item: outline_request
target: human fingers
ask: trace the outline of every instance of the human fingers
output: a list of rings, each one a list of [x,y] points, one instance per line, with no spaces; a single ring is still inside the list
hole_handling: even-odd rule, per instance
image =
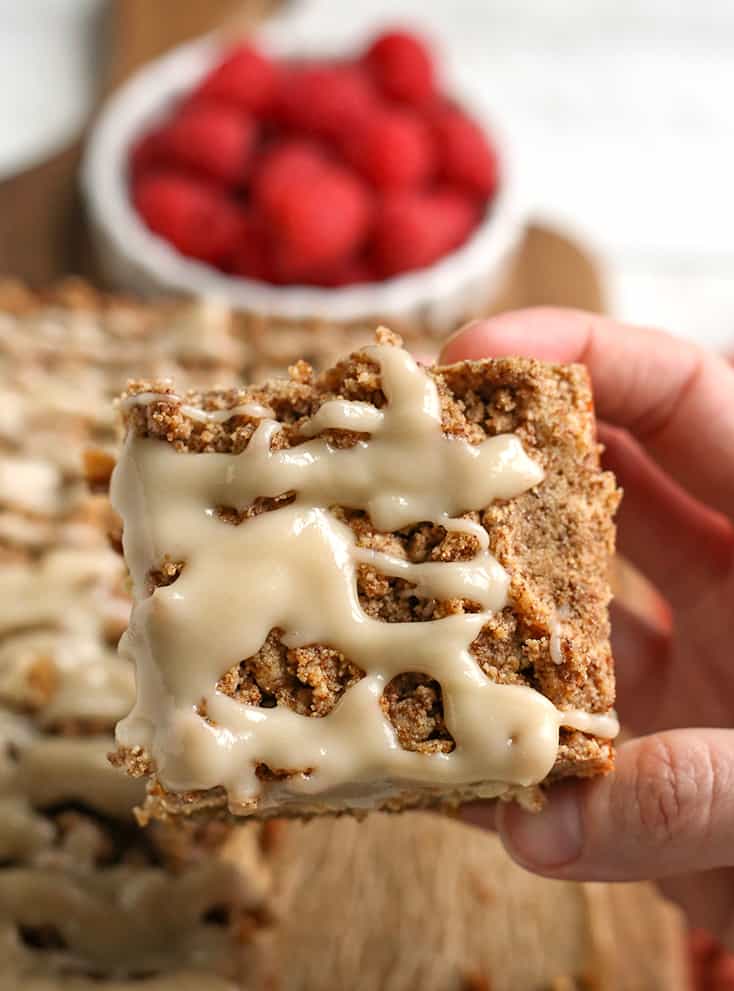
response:
[[[703,871],[731,864],[734,857],[731,840],[734,829],[734,730],[676,730],[633,740],[617,749],[616,774],[591,780],[562,782],[550,788],[546,807],[538,814],[528,813],[514,803],[497,808],[497,829],[509,853],[527,868],[552,877],[589,881],[655,879],[691,871]]]
[[[617,692],[617,710],[623,725],[636,734],[647,733],[658,727],[658,715],[667,705],[671,682],[670,630],[653,617],[642,616],[620,602],[614,601],[611,608],[612,630],[612,648],[614,657]]]
[[[595,389],[595,399],[599,417],[630,431],[677,480],[701,499],[728,515],[734,517],[734,391],[734,370],[721,356],[661,332],[622,325],[603,317],[581,311],[546,308],[540,308],[504,314],[470,324],[447,341],[441,356],[443,363],[490,356],[521,354],[561,362],[583,362],[589,369]]]
[[[692,497],[653,462],[635,439],[625,430],[600,424],[599,437],[605,446],[604,465],[615,473],[624,495],[617,517],[619,550],[642,571],[675,607],[692,605],[700,590],[729,571],[734,561],[734,529],[728,520]]]

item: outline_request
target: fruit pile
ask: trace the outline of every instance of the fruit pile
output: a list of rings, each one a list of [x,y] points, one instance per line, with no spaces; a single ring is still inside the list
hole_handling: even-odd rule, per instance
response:
[[[146,225],[182,253],[228,273],[279,285],[295,284],[333,287],[378,281],[430,265],[462,244],[483,218],[498,187],[498,164],[494,147],[479,125],[440,91],[431,54],[423,42],[408,32],[395,30],[377,37],[360,57],[349,61],[275,62],[247,42],[234,48],[176,107],[173,114],[137,142],[128,161],[131,199]]]

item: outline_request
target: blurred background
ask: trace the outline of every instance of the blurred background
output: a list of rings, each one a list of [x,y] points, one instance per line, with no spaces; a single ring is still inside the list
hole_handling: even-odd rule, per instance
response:
[[[354,41],[388,20],[418,24],[434,42],[453,77],[482,94],[511,144],[519,198],[527,215],[571,234],[600,261],[608,309],[625,320],[654,324],[720,347],[734,347],[734,198],[730,193],[734,162],[734,129],[730,107],[734,83],[734,6],[726,0],[595,0],[583,3],[572,0],[403,0],[389,4],[373,0],[347,5],[331,0],[295,0],[278,11],[294,37]],[[188,0],[152,2],[101,0],[0,0],[0,206],[13,202],[0,224],[0,257],[3,269],[42,279],[62,261],[43,262],[34,248],[29,261],[17,198],[29,185],[23,174],[74,145],[102,96],[135,62],[222,19],[253,16],[277,4]],[[68,188],[68,168],[46,165],[47,184],[58,191],[52,210],[60,209],[58,195]],[[35,191],[26,210],[30,220],[39,206]],[[80,267],[75,255],[64,247],[68,268]]]

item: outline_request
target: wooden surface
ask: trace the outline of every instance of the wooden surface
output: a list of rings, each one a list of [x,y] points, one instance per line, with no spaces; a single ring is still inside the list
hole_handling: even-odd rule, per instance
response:
[[[19,175],[0,183],[0,274],[20,276],[35,287],[41,287],[64,272],[85,270],[83,219],[79,192],[76,183],[76,175],[82,148],[76,142],[71,148],[56,155],[50,160]]]
[[[580,885],[535,878],[510,862],[495,837],[436,814],[409,813],[397,816],[374,814],[361,823],[349,818],[315,820],[308,824],[282,823],[271,848],[276,925],[262,948],[256,971],[261,986],[286,991],[616,991],[684,991],[688,987],[679,918],[647,885]]]
[[[491,308],[497,312],[531,306],[546,305],[573,306],[595,312],[604,312],[606,300],[599,266],[595,258],[577,242],[555,229],[539,224],[529,224],[504,289]]]
[[[138,67],[172,47],[218,27],[223,29],[244,30],[257,23],[279,5],[277,0],[114,0],[110,26],[113,55],[106,83],[111,88],[123,81]]]

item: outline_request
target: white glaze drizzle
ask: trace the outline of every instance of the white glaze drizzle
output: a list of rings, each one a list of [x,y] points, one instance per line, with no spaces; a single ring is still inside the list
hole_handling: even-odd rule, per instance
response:
[[[280,424],[263,418],[245,451],[238,455],[180,453],[155,439],[129,435],[113,478],[112,501],[124,520],[124,546],[135,589],[134,615],[121,647],[137,664],[138,696],[133,712],[118,725],[117,739],[124,746],[142,746],[153,756],[161,782],[173,791],[225,786],[235,811],[248,811],[286,793],[338,805],[373,791],[385,794],[410,786],[448,790],[476,783],[494,785],[493,793],[537,783],[548,774],[556,758],[560,725],[611,737],[617,732],[614,717],[558,710],[547,698],[529,687],[497,684],[486,677],[468,649],[492,614],[506,605],[510,577],[490,554],[484,529],[458,515],[516,496],[542,481],[543,474],[514,435],[498,435],[476,445],[443,435],[438,391],[432,379],[400,348],[380,344],[366,350],[380,366],[386,407],[336,400],[325,403],[300,432],[308,438],[330,428],[370,435],[344,450],[318,436],[292,448],[271,449]],[[320,643],[336,648],[367,673],[325,718],[311,719],[283,707],[266,709],[245,705],[215,690],[222,673],[258,649],[275,626],[289,647]],[[378,703],[388,681],[405,670],[420,671],[441,683],[446,724],[457,745],[451,753],[426,755],[402,750]],[[416,564],[357,546],[354,533],[328,510],[330,505],[366,510],[376,528],[389,532],[427,520],[477,536],[480,547],[471,561]],[[355,574],[360,563],[411,582],[422,596],[471,599],[482,611],[450,616],[429,623],[383,623],[370,618],[360,607]],[[295,502],[232,527],[219,517],[217,506],[244,508],[260,497],[273,497],[296,491]],[[148,575],[164,556],[186,562],[177,582],[148,595]],[[281,782],[272,797],[254,772],[260,761],[272,768],[310,770]],[[207,720],[196,710],[204,701]]]

